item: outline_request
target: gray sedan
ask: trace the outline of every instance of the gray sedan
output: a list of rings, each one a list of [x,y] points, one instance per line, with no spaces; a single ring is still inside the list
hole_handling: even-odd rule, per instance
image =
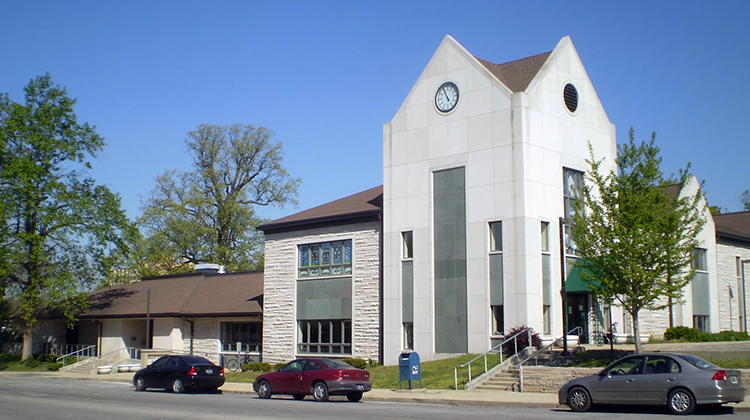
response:
[[[741,383],[740,371],[723,369],[692,355],[665,353],[648,353],[629,356],[621,359],[604,369],[597,375],[574,379],[563,385],[559,391],[559,403],[568,405],[573,411],[587,411],[595,404],[617,404],[666,405],[673,414],[691,414],[697,405],[716,405],[742,402],[745,397],[745,389]]]

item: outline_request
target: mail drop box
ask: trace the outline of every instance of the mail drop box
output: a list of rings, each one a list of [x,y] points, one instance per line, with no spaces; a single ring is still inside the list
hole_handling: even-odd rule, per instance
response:
[[[413,389],[413,381],[419,380],[420,389],[422,386],[421,379],[421,366],[419,354],[415,352],[402,352],[399,357],[399,387],[401,390],[401,381],[409,381],[409,389]]]

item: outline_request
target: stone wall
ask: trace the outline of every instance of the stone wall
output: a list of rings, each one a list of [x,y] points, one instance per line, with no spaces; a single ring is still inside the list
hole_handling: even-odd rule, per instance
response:
[[[195,319],[194,325],[193,350],[194,354],[204,355],[215,363],[219,363],[220,341],[219,319]],[[183,342],[183,351],[190,352],[190,338],[189,325],[187,322],[185,327],[186,331]]]
[[[718,299],[719,303],[720,325],[721,330],[729,330],[740,331],[740,310],[742,303],[741,298],[741,291],[738,282],[741,282],[741,274],[739,280],[737,275],[736,260],[738,256],[744,259],[750,258],[750,249],[734,245],[718,243],[717,248],[718,290],[719,294]],[[729,286],[732,290],[732,297],[730,297]],[[745,302],[748,302],[746,289],[746,295]],[[746,273],[746,281],[748,280]]]
[[[288,361],[296,357],[296,310],[297,246],[301,244],[352,239],[353,273],[353,318],[352,357],[379,360],[380,356],[380,222],[365,223],[281,233],[267,234],[265,240],[264,307],[263,330],[263,361],[271,363]]]
[[[568,381],[575,378],[593,375],[599,372],[602,368],[561,368],[539,367],[523,367],[523,392],[551,393],[557,393],[561,386]]]

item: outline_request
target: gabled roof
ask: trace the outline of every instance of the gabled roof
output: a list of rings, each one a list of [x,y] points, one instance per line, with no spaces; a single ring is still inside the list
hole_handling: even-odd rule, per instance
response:
[[[475,56],[476,59],[506,86],[514,92],[520,92],[525,90],[544,64],[552,51],[540,54],[508,62],[500,64],[495,64]]]
[[[382,185],[303,211],[262,225],[258,229],[267,233],[271,233],[317,227],[354,223],[361,221],[367,221],[378,220],[382,214],[383,200],[383,189]]]
[[[729,213],[713,215],[716,230],[717,240],[722,239],[732,240],[746,242],[750,242],[750,211],[742,211],[744,212]]]
[[[211,274],[196,273],[146,278],[139,282],[98,290],[90,293],[90,308],[77,316],[81,319],[118,318],[142,318],[147,316],[147,295],[151,317],[182,317],[235,316],[260,315],[262,311],[263,279],[263,272],[249,272],[245,273]]]

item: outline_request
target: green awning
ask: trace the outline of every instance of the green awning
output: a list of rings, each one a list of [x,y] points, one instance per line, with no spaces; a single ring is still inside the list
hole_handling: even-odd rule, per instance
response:
[[[586,282],[582,279],[581,268],[574,262],[579,259],[571,258],[566,258],[566,267],[568,274],[566,278],[565,287],[566,292],[589,292],[590,289]]]

